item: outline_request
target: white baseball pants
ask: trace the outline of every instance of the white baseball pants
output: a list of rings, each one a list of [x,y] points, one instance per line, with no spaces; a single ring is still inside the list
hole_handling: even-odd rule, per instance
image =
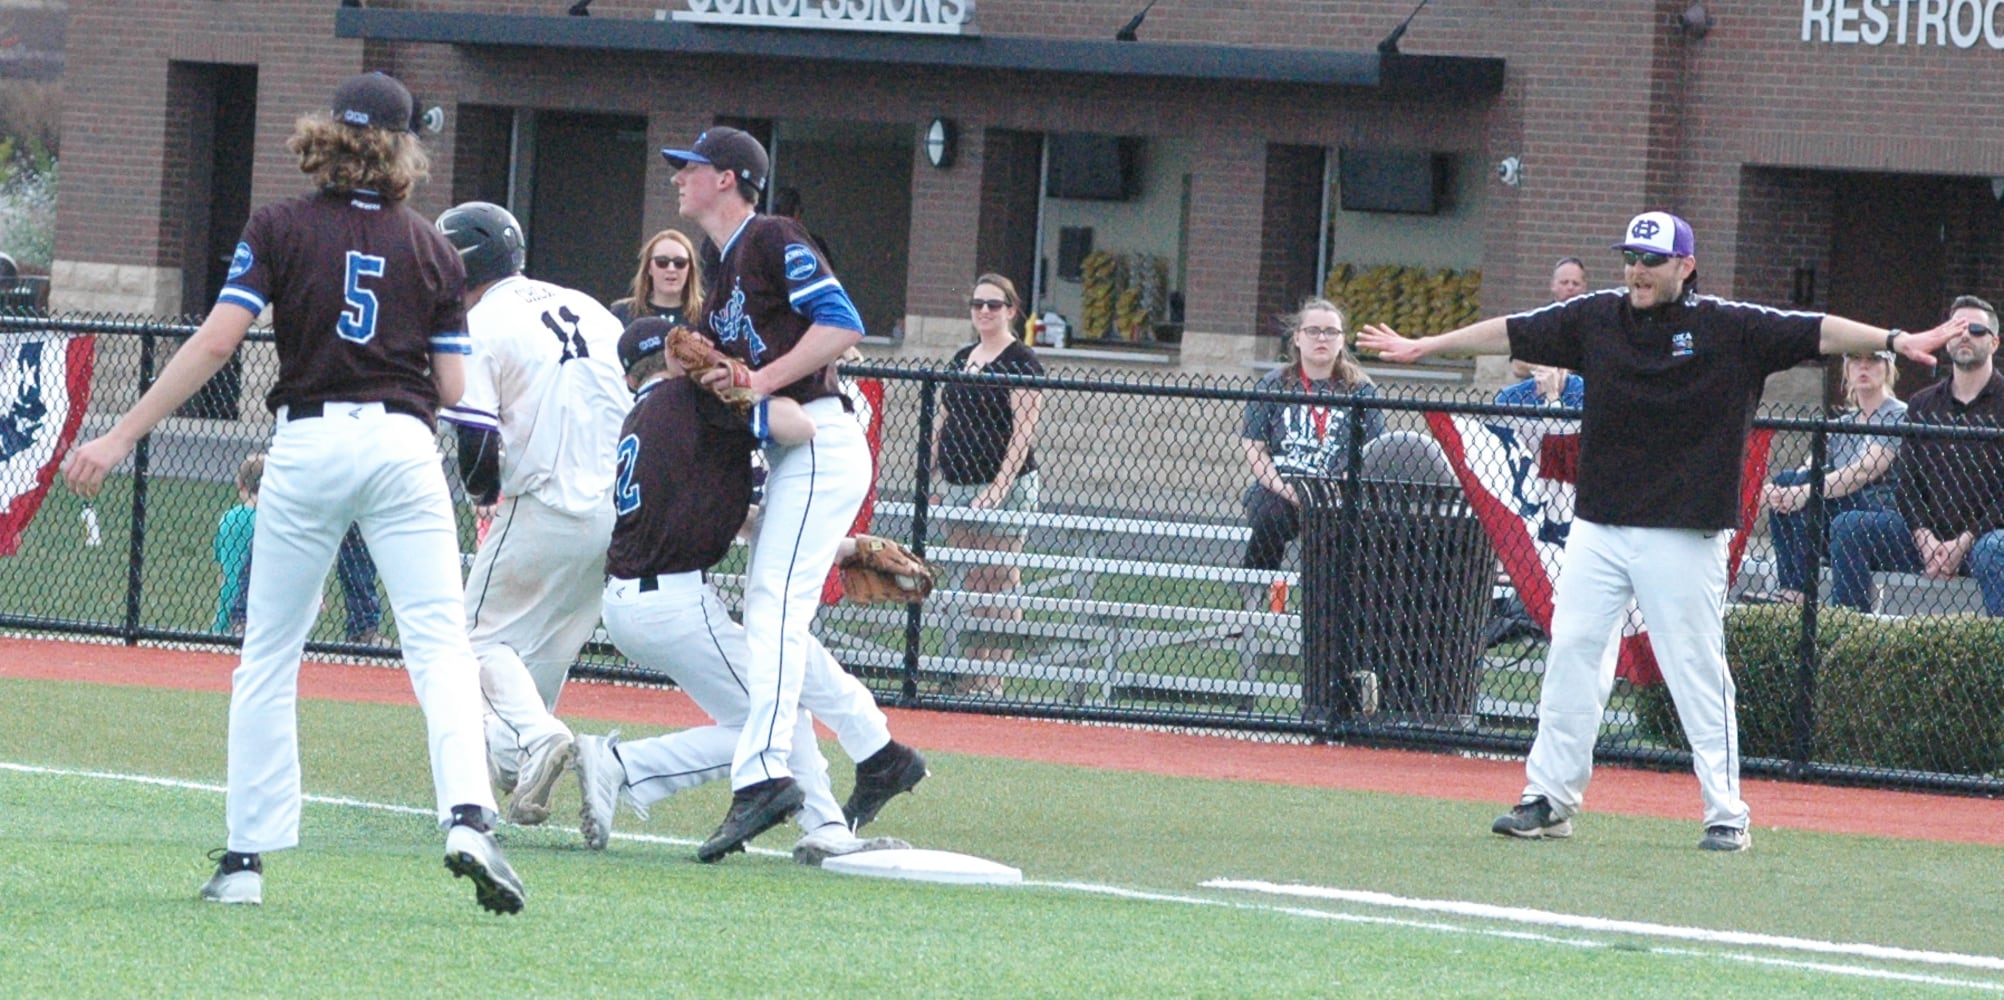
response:
[[[1560,818],[1579,812],[1591,774],[1593,749],[1614,679],[1615,657],[1607,655],[1631,598],[1641,610],[1647,634],[1693,752],[1693,767],[1702,789],[1705,825],[1746,826],[1750,812],[1741,798],[1734,683],[1725,656],[1723,624],[1730,532],[1686,529],[1608,526],[1575,518],[1554,595],[1552,638],[1542,686],[1537,734],[1528,759],[1526,797],[1545,796]]]
[[[385,412],[381,404],[327,403],[322,417],[279,423],[271,443],[260,491],[242,656],[233,677],[228,740],[227,847],[250,854],[298,845],[301,791],[296,708],[299,664],[339,542],[351,521],[358,522],[388,591],[411,681],[426,721],[439,822],[445,825],[455,804],[495,808],[486,772],[477,663],[467,639],[459,571],[458,534],[433,432],[418,418]]]
[[[824,580],[868,490],[874,469],[862,428],[836,397],[815,400],[803,407],[816,426],[815,438],[803,445],[766,448],[768,469],[761,522],[751,550],[744,595],[744,627],[747,637],[746,683],[749,708],[731,768],[734,790],[790,774],[788,763],[804,678],[811,661],[811,623],[818,610]]]
[[[470,641],[481,668],[481,682],[490,712],[487,728],[490,751],[505,761],[514,761],[516,753],[570,732],[552,713],[567,675],[598,621],[606,554],[616,514],[610,502],[582,516],[563,512],[530,495],[504,499],[474,559],[466,585],[465,614]]]
[[[628,799],[642,808],[677,791],[727,776],[749,711],[746,635],[698,572],[653,577],[657,590],[641,591],[641,581],[613,579],[604,590],[603,614],[607,631],[620,650],[641,667],[668,674],[718,724],[617,744],[625,769]],[[800,822],[804,830],[846,821],[833,795],[826,761],[815,738],[810,711],[829,727],[851,760],[865,760],[890,742],[887,720],[868,690],[845,671],[811,635],[801,680],[800,711],[790,742],[789,769],[807,796]]]

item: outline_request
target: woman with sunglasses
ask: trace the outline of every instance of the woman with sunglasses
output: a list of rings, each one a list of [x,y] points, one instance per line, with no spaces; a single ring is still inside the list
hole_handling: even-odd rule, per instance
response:
[[[1360,427],[1354,419],[1356,411],[1337,399],[1325,404],[1249,401],[1245,407],[1241,440],[1253,477],[1241,500],[1252,532],[1242,563],[1248,569],[1278,570],[1290,543],[1300,532],[1299,509],[1302,501],[1286,477],[1329,477],[1343,473],[1351,437],[1360,433],[1366,442],[1384,433],[1382,414],[1377,410],[1365,410]],[[1296,313],[1283,318],[1292,360],[1261,378],[1254,389],[1265,392],[1297,391],[1313,395],[1376,396],[1375,386],[1345,346],[1346,317],[1340,306],[1320,298],[1307,300]]]
[[[1818,534],[1817,549],[1826,550],[1828,525],[1838,514],[1858,510],[1883,511],[1895,509],[1894,487],[1888,474],[1898,453],[1902,439],[1895,436],[1836,434],[1829,436],[1823,485],[1824,530]],[[1761,499],[1769,508],[1768,526],[1774,549],[1778,590],[1768,595],[1749,595],[1750,599],[1800,604],[1806,584],[1810,521],[1811,470],[1806,462],[1803,467],[1779,472],[1763,490]],[[1846,356],[1843,364],[1844,392],[1853,409],[1841,419],[1863,425],[1894,425],[1902,422],[1908,407],[1890,392],[1895,374],[1895,354],[1883,350]]]
[[[1005,386],[951,383],[941,393],[942,414],[932,442],[932,460],[944,484],[940,491],[943,504],[980,511],[1033,512],[1038,508],[1040,482],[1032,443],[1041,411],[1042,391]],[[954,354],[948,368],[959,372],[1036,376],[1045,372],[1035,353],[1022,343],[1017,327],[1021,304],[1014,284],[1003,275],[988,273],[977,278],[968,302],[977,341]],[[952,520],[947,537],[949,547],[1021,552],[1024,532],[1021,526],[982,524],[969,520]],[[963,584],[968,590],[987,593],[1012,591],[1020,584],[1020,571],[1014,565],[985,565],[968,568]],[[953,693],[1001,694],[1004,686],[999,676],[964,676],[951,688]],[[1012,649],[980,645],[964,649],[966,658],[996,661],[1013,659]],[[970,611],[977,618],[1020,620],[1021,610],[983,607]],[[1008,638],[1005,634],[971,631],[979,643]]]
[[[694,246],[689,238],[678,230],[668,229],[656,234],[641,246],[637,269],[632,282],[630,295],[612,303],[608,308],[624,325],[646,316],[659,316],[679,325],[686,322],[687,318],[701,315],[702,295],[699,264]]]

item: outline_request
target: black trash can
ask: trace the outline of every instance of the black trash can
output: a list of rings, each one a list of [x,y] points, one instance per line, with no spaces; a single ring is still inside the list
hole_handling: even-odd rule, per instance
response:
[[[1482,672],[1483,630],[1495,574],[1495,556],[1459,485],[1367,478],[1356,483],[1354,511],[1346,506],[1341,478],[1291,479],[1302,499],[1303,714],[1313,721],[1369,716],[1379,722],[1471,727],[1475,723]]]

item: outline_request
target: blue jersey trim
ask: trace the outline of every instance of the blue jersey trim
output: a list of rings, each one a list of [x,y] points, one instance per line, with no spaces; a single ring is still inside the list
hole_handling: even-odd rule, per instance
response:
[[[808,318],[815,324],[862,332],[865,328],[858,312],[839,282],[830,278],[793,294],[791,298],[795,311]]]
[[[263,296],[248,288],[234,284],[225,286],[218,296],[218,304],[226,302],[245,308],[255,315],[263,312],[267,304]]]
[[[430,351],[435,354],[451,354],[470,355],[473,351],[471,336],[464,332],[434,334],[430,339]]]

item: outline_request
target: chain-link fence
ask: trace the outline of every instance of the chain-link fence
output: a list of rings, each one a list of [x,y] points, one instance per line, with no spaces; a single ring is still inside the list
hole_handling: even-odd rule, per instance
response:
[[[1381,389],[1312,396],[1296,381],[1071,372],[1029,377],[915,366],[855,365],[843,370],[880,452],[869,529],[920,548],[942,573],[933,598],[912,607],[826,605],[816,631],[884,701],[946,709],[1199,728],[1271,737],[1521,753],[1534,732],[1552,587],[1571,522],[1579,411],[1563,405],[1497,405],[1464,389]],[[1883,784],[1999,792],[2004,759],[2004,563],[2004,432],[1920,424],[1867,425],[1811,409],[1767,408],[1749,441],[1747,517],[1725,614],[1747,771]],[[0,559],[0,626],[215,647],[231,645],[229,512],[240,505],[237,471],[270,435],[262,399],[277,372],[268,337],[255,334],[231,367],[140,447],[91,505],[55,485]],[[131,403],[193,326],[180,321],[15,314],[0,318],[13,416],[6,442],[65,425],[53,359],[70,358],[71,385],[90,387],[78,439],[103,431]],[[1598,755],[1671,767],[1687,760],[1673,710],[1640,636],[1612,642],[1615,681]],[[341,559],[310,645],[316,652],[394,658],[397,630],[363,552]],[[579,672],[653,681],[602,642],[593,642]],[[711,573],[712,584],[735,601],[742,549]],[[32,493],[35,463],[5,466],[8,495]],[[476,545],[471,513],[460,505],[463,549]]]

